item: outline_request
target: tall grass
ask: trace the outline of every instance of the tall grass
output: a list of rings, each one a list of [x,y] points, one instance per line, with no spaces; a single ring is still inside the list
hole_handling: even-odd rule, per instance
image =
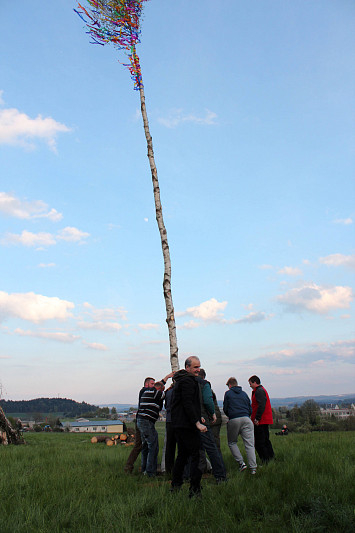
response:
[[[222,449],[229,477],[228,484],[217,486],[212,477],[203,478],[203,496],[201,500],[189,500],[187,486],[178,494],[169,494],[169,481],[163,477],[152,480],[139,474],[137,461],[134,475],[123,474],[123,467],[131,449],[122,446],[108,447],[103,444],[91,444],[89,434],[26,434],[27,446],[0,446],[0,533],[110,532],[129,533],[173,531],[178,533],[239,531],[244,532],[349,532],[355,530],[354,499],[355,460],[354,432],[294,434],[285,437],[272,437],[277,460],[259,469],[255,477],[247,471],[240,474],[227,446],[225,430],[222,430]],[[162,445],[163,427],[159,426],[160,439]]]

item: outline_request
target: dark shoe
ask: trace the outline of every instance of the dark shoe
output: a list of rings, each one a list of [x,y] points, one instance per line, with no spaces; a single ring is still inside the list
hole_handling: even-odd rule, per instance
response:
[[[190,488],[188,497],[191,499],[192,498],[198,498],[198,499],[202,498],[202,496],[201,489],[191,490],[193,489],[191,489]]]
[[[171,486],[169,490],[169,491],[171,494],[175,494],[179,492],[180,492],[181,488],[181,485],[174,485],[176,486]]]

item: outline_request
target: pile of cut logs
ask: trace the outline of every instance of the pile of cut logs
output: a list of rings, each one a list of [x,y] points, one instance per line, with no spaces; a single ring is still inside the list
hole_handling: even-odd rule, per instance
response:
[[[0,406],[0,444],[6,445],[9,444],[21,444],[25,443],[24,439],[20,434],[18,430],[14,430],[11,425],[6,416],[2,408]]]
[[[126,446],[130,446],[134,444],[135,435],[133,430],[129,428],[126,433],[123,433],[119,435],[117,434],[113,436],[105,435],[96,435],[91,438],[91,443],[106,443],[107,446],[113,446],[118,444]]]

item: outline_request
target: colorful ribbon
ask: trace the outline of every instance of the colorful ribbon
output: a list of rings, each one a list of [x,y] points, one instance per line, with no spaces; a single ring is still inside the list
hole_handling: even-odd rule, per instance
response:
[[[86,9],[78,2],[78,10],[73,9],[85,23],[88,29],[87,33],[91,36],[92,44],[104,45],[111,42],[119,50],[124,50],[129,59],[129,64],[121,63],[129,69],[131,77],[134,82],[134,89],[139,90],[143,85],[139,58],[136,52],[136,44],[141,43],[139,38],[140,32],[139,21],[142,13],[143,5],[147,0],[87,0],[92,9]]]

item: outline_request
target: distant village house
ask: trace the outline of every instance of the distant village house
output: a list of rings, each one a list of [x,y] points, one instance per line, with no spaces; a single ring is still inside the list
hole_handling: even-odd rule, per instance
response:
[[[351,416],[355,416],[355,405],[353,404],[352,403],[350,408],[339,408],[338,404],[334,406],[336,407],[325,408],[321,408],[320,411],[320,415],[323,417],[329,417],[333,416],[337,418],[338,419],[342,419],[347,418]]]
[[[82,419],[78,419],[77,421],[64,423],[68,427],[70,432],[91,433],[123,433],[124,427],[122,421],[118,420],[109,420],[93,421]]]

